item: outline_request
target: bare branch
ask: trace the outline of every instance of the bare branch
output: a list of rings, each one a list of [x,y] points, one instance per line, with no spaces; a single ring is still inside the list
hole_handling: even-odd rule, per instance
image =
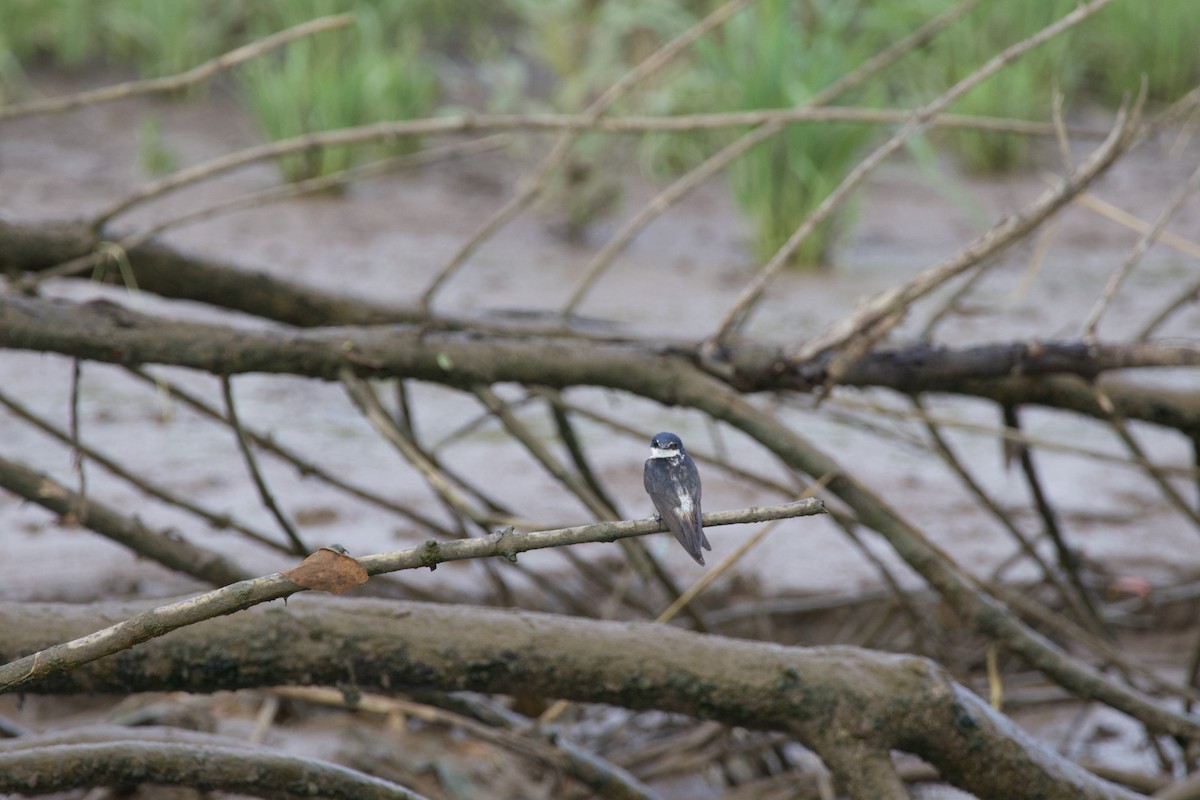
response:
[[[609,623],[530,612],[428,604],[295,598],[284,608],[262,609],[158,639],[141,648],[136,688],[205,691],[298,683],[336,686],[349,680],[360,689],[390,693],[410,687],[513,693],[527,691],[574,700],[678,712],[735,725],[786,732],[818,753],[846,786],[879,779],[887,771],[882,760],[892,748],[918,755],[938,768],[944,779],[984,799],[1042,796],[1095,800],[1132,800],[1134,795],[1096,778],[1036,742],[929,661],[917,657],[877,653],[850,647],[797,648],[707,636],[652,623]],[[49,639],[92,628],[101,617],[96,608],[0,604],[0,625],[14,616],[54,619],[53,625],[23,626],[18,637],[0,641],[0,657],[43,645]],[[129,690],[131,678],[112,659],[94,663],[37,688],[55,692]],[[242,652],[251,641],[257,655],[233,671],[210,654]],[[845,758],[847,750],[875,763],[864,777],[857,761]],[[133,613],[138,606],[106,607],[103,617]],[[877,784],[895,793],[894,781]]]
[[[334,381],[346,367],[376,377],[407,377],[459,387],[507,382],[557,386],[595,385],[626,390],[673,406],[698,378],[711,378],[695,366],[696,348],[686,343],[591,337],[587,347],[579,347],[580,334],[530,336],[526,327],[471,329],[465,321],[436,327],[369,327],[306,331],[244,330],[221,325],[168,320],[140,313],[103,300],[84,304],[0,295],[0,348],[43,350],[111,363],[133,364],[154,363],[189,367],[217,374],[252,372],[301,375]],[[1105,419],[1088,392],[1081,397],[1068,379],[1075,374],[1090,380],[1107,370],[1200,365],[1200,343],[1148,343],[1123,345],[1036,341],[955,349],[922,346],[868,354],[849,367],[842,379],[846,385],[886,387],[909,393],[928,391],[965,393],[1017,404],[1031,403],[1072,409]],[[812,390],[827,378],[822,361],[805,364],[776,347],[742,343],[727,354],[734,372],[724,378],[739,391]],[[1115,391],[1106,386],[1123,416],[1189,431],[1200,430],[1200,404],[1188,393],[1126,387]]]
[[[423,796],[390,782],[328,762],[236,746],[199,745],[195,743],[146,742],[125,740],[105,743],[60,745],[0,752],[0,791],[24,794],[40,794],[92,787],[118,787],[139,781],[283,800],[300,796],[318,796],[348,800],[423,800]]]
[[[1034,229],[1081,192],[1114,163],[1119,155],[1132,145],[1138,135],[1139,107],[1135,106],[1133,114],[1120,116],[1108,139],[1098,148],[1066,179],[1057,187],[1044,193],[1019,213],[1007,217],[982,236],[952,256],[926,269],[905,283],[883,292],[849,317],[797,349],[795,356],[798,360],[805,361],[824,351],[840,347],[955,277],[1010,246]]]
[[[346,13],[314,19],[263,38],[207,61],[185,72],[150,80],[127,82],[62,97],[47,98],[0,107],[0,121],[21,117],[62,112],[85,105],[94,105],[142,95],[179,91],[209,79],[220,72],[269,52],[293,41],[324,31],[346,26],[354,21],[354,15]]]
[[[149,529],[135,518],[126,515],[97,499],[90,499],[85,506],[77,494],[56,480],[16,462],[0,457],[0,486],[61,516],[75,514],[80,523],[142,556],[211,584],[221,585],[245,579],[250,574],[218,552],[188,542],[172,532]]]
[[[981,589],[953,559],[854,476],[773,415],[757,408],[714,379],[706,388],[689,395],[690,404],[714,417],[728,422],[767,447],[791,467],[811,476],[829,475],[828,490],[852,508],[861,522],[879,532],[899,555],[937,591],[964,621],[985,635],[999,641],[1062,686],[1082,696],[1096,699],[1137,718],[1152,729],[1186,737],[1200,736],[1200,719],[1163,710],[1157,703],[1140,692],[1120,684],[1073,657],[1015,618],[1001,602]]]
[[[188,167],[148,183],[101,213],[90,226],[97,230],[129,210],[159,196],[255,163],[295,153],[328,147],[374,143],[406,136],[461,135],[513,131],[568,131],[572,136],[588,130],[626,134],[714,129],[780,122],[851,122],[887,125],[909,121],[913,112],[902,109],[883,109],[842,106],[836,107],[749,111],[691,115],[604,117],[592,120],[585,114],[476,114],[448,115],[416,120],[390,121],[302,135],[240,150]],[[941,114],[928,121],[931,126],[1010,133],[1033,136],[1054,136],[1054,127],[1047,123],[965,115]],[[1101,139],[1106,134],[1094,128],[1068,128],[1071,135],[1088,139]]]
[[[91,447],[80,443],[78,449],[86,458],[126,481],[148,495],[169,504],[183,509],[201,518],[214,528],[233,530],[271,548],[290,553],[287,545],[239,521],[230,515],[218,513],[204,508],[186,498],[154,482],[133,473],[115,460]],[[71,444],[70,435],[0,391],[0,403],[11,412],[64,444]]]
[[[1200,186],[1200,168],[1196,168],[1184,186],[1180,188],[1170,200],[1150,229],[1145,232],[1110,279],[1102,294],[1084,322],[1082,336],[1086,339],[1094,339],[1097,325],[1126,278],[1143,256],[1156,241],[1172,218],[1178,213],[1184,203]]]
[[[278,573],[241,581],[198,596],[150,610],[82,638],[48,648],[0,666],[0,694],[10,692],[183,627],[306,591]],[[564,529],[518,533],[510,530],[487,536],[446,542],[429,541],[419,547],[357,559],[370,575],[420,568],[435,569],[440,562],[499,557],[514,561],[520,552],[591,542],[606,542],[668,530],[658,519],[603,523]],[[708,527],[822,514],[825,510],[822,501],[810,499],[779,506],[704,513],[703,524]]]
[[[271,436],[243,426],[244,432],[255,446],[289,464],[303,477],[312,477],[365,502],[398,515],[431,533],[446,538],[452,538],[451,532],[431,517],[399,503],[350,483],[275,441]],[[154,375],[138,368],[128,368],[130,374],[164,391],[200,414],[223,425],[229,424],[227,418],[216,409],[194,394],[160,376]],[[287,544],[275,543],[273,547],[286,549]]]
[[[241,426],[233,396],[232,382],[229,376],[221,376],[222,393],[225,403],[228,423],[234,434],[239,449],[243,456],[247,468],[263,504],[275,519],[291,544],[292,553],[302,555],[310,551],[300,537],[294,526],[279,507],[258,466],[257,461],[251,448],[248,436]]]

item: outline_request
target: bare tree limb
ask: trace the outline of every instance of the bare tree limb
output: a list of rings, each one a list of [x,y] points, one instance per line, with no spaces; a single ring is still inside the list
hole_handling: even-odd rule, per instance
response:
[[[423,796],[387,781],[327,762],[247,748],[244,744],[221,746],[128,740],[105,743],[60,745],[0,752],[0,791],[31,795],[102,786],[116,787],[138,782],[183,786],[203,791],[222,791],[265,798],[324,797],[352,800],[423,800]]]
[[[182,73],[154,79],[121,83],[66,96],[40,99],[0,107],[0,120],[61,112],[87,105],[94,105],[149,94],[175,92],[205,81],[222,71],[262,55],[293,41],[324,31],[346,26],[354,21],[353,15],[347,13],[316,18],[255,41],[207,61]]]
[[[684,115],[590,117],[586,114],[453,114],[415,120],[389,121],[312,133],[251,147],[185,168],[146,184],[99,215],[99,223],[108,224],[117,215],[169,192],[254,164],[294,153],[329,147],[383,142],[406,136],[465,135],[510,131],[564,131],[574,134],[589,131],[631,134],[728,128],[768,123],[835,122],[892,125],[906,122],[913,115],[910,110],[838,106],[791,109],[775,109]],[[929,121],[932,126],[1011,133],[1030,136],[1054,136],[1057,132],[1051,123],[972,115],[938,114]],[[1092,127],[1069,127],[1068,132],[1077,138],[1104,139],[1107,132]]]
[[[246,580],[189,599],[150,610],[78,640],[61,644],[0,666],[0,694],[29,685],[177,629],[306,590],[278,573]],[[429,541],[419,547],[357,559],[370,576],[419,567],[432,569],[446,561],[498,557],[514,561],[521,552],[590,542],[609,542],[668,530],[659,519],[605,523],[555,530],[517,533],[509,529],[492,535],[446,542]],[[781,506],[704,513],[702,523],[707,527],[813,515],[825,512],[822,501],[810,498]]]
[[[245,580],[250,574],[220,553],[189,542],[171,531],[151,530],[135,518],[126,515],[97,499],[89,499],[85,507],[76,493],[52,478],[19,463],[0,457],[0,486],[63,517],[76,513],[78,522],[137,553],[170,568],[212,584],[221,585]]]
[[[63,693],[116,689],[209,691],[283,684],[351,685],[367,691],[392,692],[412,687],[508,693],[530,691],[573,700],[679,712],[735,725],[786,732],[822,756],[845,786],[866,786],[853,755],[872,761],[870,784],[896,796],[898,785],[882,762],[892,748],[917,755],[935,765],[946,780],[982,798],[1045,797],[1133,800],[1134,795],[1098,779],[1041,746],[926,659],[839,647],[804,649],[708,636],[648,623],[610,623],[519,611],[407,603],[295,598],[285,608],[273,607],[176,632],[140,647],[137,675],[129,675],[116,659],[102,660],[39,685],[36,691]],[[8,657],[93,628],[99,620],[136,613],[137,605],[97,608],[0,604],[0,628],[11,629],[14,618],[48,620],[46,625],[21,625],[15,636],[0,640],[0,657]]]
[[[823,452],[770,414],[761,410],[713,379],[705,384],[697,379],[686,391],[690,405],[745,432],[771,450],[788,465],[811,476],[829,476],[827,488],[855,511],[859,520],[881,534],[895,551],[936,590],[964,621],[983,634],[999,641],[1066,689],[1085,697],[1097,699],[1138,719],[1152,729],[1187,738],[1200,737],[1200,718],[1167,711],[1141,692],[1117,683],[1076,659],[1014,617],[1004,605],[977,585],[951,558],[885,502]]]
[[[393,501],[388,498],[350,483],[328,470],[275,441],[271,436],[243,426],[246,434],[254,445],[293,467],[301,476],[314,478],[372,505],[399,515],[422,528],[427,532],[446,538],[452,538],[451,532],[427,515]],[[127,368],[130,374],[160,389],[205,417],[223,425],[229,424],[227,418],[218,410],[193,393],[159,375],[154,375],[138,368]],[[288,545],[277,543],[274,547],[286,549]]]
[[[929,267],[905,283],[885,291],[851,315],[797,349],[794,357],[805,362],[823,351],[837,348],[877,326],[883,321],[953,278],[974,267],[986,258],[1001,252],[1026,235],[1060,209],[1115,163],[1119,155],[1133,145],[1140,133],[1140,99],[1132,114],[1121,114],[1105,142],[1056,187],[1048,190],[1018,213],[1008,216],[980,237],[943,261]]]
[[[1188,197],[1200,187],[1200,166],[1192,174],[1184,186],[1180,188],[1170,200],[1150,229],[1144,233],[1112,276],[1084,323],[1082,333],[1083,339],[1094,340],[1097,325],[1123,283],[1141,258],[1157,240],[1173,217],[1177,214]]]
[[[368,300],[340,297],[261,272],[250,271],[220,260],[188,256],[166,245],[147,243],[125,250],[130,273],[141,290],[172,298],[191,300],[303,327],[333,324],[376,324],[417,321],[424,318],[417,310],[385,305]],[[19,223],[0,217],[0,271],[39,272],[89,254],[103,242],[82,222]],[[120,284],[120,276],[105,272],[100,279]]]
[[[561,388],[588,385],[625,389],[670,405],[680,402],[674,388],[682,374],[694,374],[699,355],[690,343],[591,337],[589,347],[580,348],[578,335],[530,337],[525,328],[469,330],[465,321],[432,330],[426,327],[351,328],[308,331],[241,330],[227,326],[162,319],[104,301],[84,303],[0,296],[0,348],[40,350],[112,363],[186,366],[220,375],[247,372],[290,373],[333,381],[345,366],[373,377],[408,377],[461,387],[510,381]],[[1103,419],[1108,418],[1086,391],[1082,397],[1067,378],[1076,375],[1091,379],[1106,371],[1153,367],[1200,366],[1200,342],[1109,344],[1034,341],[953,349],[924,345],[867,354],[848,368],[841,381],[846,385],[887,387],[907,393],[928,392],[964,393],[1017,404],[1037,404],[1068,408]],[[740,391],[813,390],[825,381],[825,361],[802,363],[772,347],[746,342],[730,350],[731,385]],[[1122,416],[1192,432],[1200,430],[1200,398],[1182,391],[1119,389],[1105,388]]]
[[[237,411],[230,377],[226,375],[221,378],[222,392],[226,407],[228,423],[234,434],[239,449],[243,456],[246,466],[263,504],[275,519],[291,544],[291,553],[302,556],[310,550],[301,539],[297,530],[278,505],[258,466],[257,460],[250,446],[249,438],[241,425]]]

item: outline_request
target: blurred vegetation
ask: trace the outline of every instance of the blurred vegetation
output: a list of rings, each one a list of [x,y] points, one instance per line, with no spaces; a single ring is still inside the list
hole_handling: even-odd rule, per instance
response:
[[[810,98],[880,50],[886,43],[862,30],[854,4],[833,0],[815,0],[800,4],[782,0],[764,0],[732,20],[719,35],[706,40],[698,46],[698,64],[719,107],[737,110],[788,108],[804,105]],[[783,245],[807,214],[828,196],[857,161],[874,130],[867,125],[810,123],[789,126],[779,135],[758,146],[732,164],[727,176],[737,205],[753,223],[756,259],[765,262]],[[834,217],[812,233],[792,258],[797,264],[810,265],[823,263],[844,219]],[[883,84],[874,82],[846,99],[858,105],[879,106],[884,98]]]
[[[251,62],[241,71],[245,96],[262,129],[271,139],[284,139],[308,133],[382,121],[420,118],[433,112],[438,81],[430,59],[425,56],[421,26],[404,13],[402,5],[326,0],[290,0],[284,3],[268,4],[254,18],[252,28],[257,37],[321,16],[353,10],[357,21],[353,27],[321,33],[293,43],[283,50]],[[287,180],[298,181],[348,168],[364,148],[331,147],[282,158],[279,164]],[[401,154],[419,149],[419,141],[408,138],[387,144],[388,154]]]
[[[3,0],[0,4],[0,103],[25,93],[27,69],[82,70],[103,66],[151,77],[178,72],[253,39],[313,17],[347,11],[357,14],[356,26],[316,35],[238,70],[236,87],[267,136],[276,138],[388,119],[412,118],[465,107],[483,110],[579,112],[636,63],[719,4],[714,0],[212,0]],[[803,102],[850,69],[953,4],[953,0],[760,0],[619,103],[612,113],[672,113],[789,107]],[[1097,105],[1112,107],[1146,75],[1152,101],[1171,102],[1200,82],[1200,20],[1195,0],[1119,0],[1079,28],[1029,54],[960,99],[953,112],[1048,120],[1055,89],[1065,96],[1067,117]],[[798,125],[740,158],[727,173],[738,206],[753,224],[757,258],[766,259],[852,167],[872,140],[885,133],[864,125]],[[835,101],[849,105],[913,105],[930,100],[997,52],[1072,9],[1076,0],[992,0],[861,88]],[[553,184],[551,200],[575,235],[616,206],[621,175],[611,165],[631,163],[628,138],[585,135]],[[658,179],[678,175],[745,131],[650,134],[637,141],[640,163]],[[962,131],[931,133],[939,152],[952,151],[969,170],[1002,171],[1029,165],[1030,142],[1014,135]],[[280,166],[291,181],[339,169],[377,148],[343,149],[292,157]],[[797,255],[798,263],[817,263],[828,254],[839,224],[836,220]],[[161,151],[157,130],[142,129],[147,151]],[[419,142],[391,142],[390,151],[413,149]],[[147,168],[164,169],[164,159],[150,158]]]

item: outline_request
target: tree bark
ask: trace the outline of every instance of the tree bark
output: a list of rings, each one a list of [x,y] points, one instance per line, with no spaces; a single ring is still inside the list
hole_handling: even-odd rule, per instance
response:
[[[844,647],[796,648],[696,634],[655,624],[603,622],[511,610],[294,596],[285,607],[270,606],[194,625],[28,688],[40,693],[171,691],[207,692],[287,684],[347,685],[380,693],[422,689],[518,692],[682,713],[735,725],[786,732],[822,756],[839,777],[858,787],[871,778],[851,773],[860,756],[870,758],[883,793],[892,777],[879,766],[892,748],[915,754],[934,764],[948,781],[980,797],[1133,798],[1132,794],[1103,781],[1042,747],[927,659]],[[83,608],[58,604],[0,603],[0,659],[6,660],[88,632],[145,608],[145,603]]]
[[[430,319],[426,324],[327,328],[306,331],[246,330],[223,325],[172,320],[144,314],[107,301],[84,303],[0,296],[0,347],[53,352],[109,363],[180,365],[221,375],[255,372],[293,374],[333,381],[346,365],[369,377],[407,377],[463,387],[509,381],[560,388],[588,385],[624,389],[671,405],[684,402],[677,387],[691,376],[712,375],[695,345],[680,342],[639,340],[615,335],[583,337],[579,333],[475,321]],[[1087,389],[1087,381],[1109,371],[1138,367],[1200,367],[1200,346],[1194,343],[1105,345],[1071,341],[988,345],[957,350],[919,345],[906,349],[868,353],[841,376],[842,385],[886,387],[909,393],[948,392],[987,397],[1006,404],[1041,404],[1107,418]],[[779,348],[745,341],[726,353],[727,363],[720,367],[722,382],[740,391],[811,390],[827,378],[823,359],[810,364],[790,364]],[[1119,383],[1108,391],[1120,416],[1175,428],[1191,435],[1200,434],[1200,394],[1141,390]]]

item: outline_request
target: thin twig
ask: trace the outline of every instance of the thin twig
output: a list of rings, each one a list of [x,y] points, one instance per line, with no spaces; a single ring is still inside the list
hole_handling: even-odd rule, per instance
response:
[[[806,362],[819,353],[838,347],[869,330],[950,280],[1000,252],[1018,241],[1065,205],[1115,162],[1116,158],[1137,140],[1140,133],[1140,113],[1144,95],[1140,95],[1132,110],[1120,112],[1108,139],[1085,160],[1069,179],[1062,180],[1054,189],[1048,190],[1019,212],[1005,218],[984,234],[951,256],[931,266],[904,283],[879,294],[854,313],[797,349],[793,359]]]
[[[566,469],[550,451],[514,413],[511,405],[502,400],[489,386],[475,386],[472,391],[494,417],[498,419],[513,438],[517,440],[544,469],[577,497],[597,520],[612,520],[621,518],[615,508],[592,493],[586,483]],[[579,556],[568,549],[564,554],[573,567],[586,579],[592,582],[597,589],[606,593],[612,590],[612,582],[606,574],[596,568],[585,558]],[[654,573],[649,562],[651,557],[642,549],[630,550],[637,542],[623,542],[621,544],[629,560],[640,566],[642,574]],[[675,588],[672,582],[665,586],[668,592]]]
[[[80,453],[105,469],[136,487],[146,494],[163,502],[183,509],[201,518],[214,528],[232,530],[269,547],[285,552],[292,552],[290,547],[238,521],[230,515],[210,511],[175,493],[126,469],[118,462],[93,448],[78,442],[72,443],[71,436],[4,393],[0,391],[0,403],[13,413],[59,441],[77,448]]]
[[[99,499],[93,499],[87,505],[86,516],[76,516],[78,523],[141,556],[171,569],[214,585],[220,585],[245,579],[249,573],[219,552],[189,542],[172,530],[158,530],[147,527],[139,520],[107,505]],[[74,515],[81,504],[77,493],[52,477],[0,456],[0,486],[7,490],[60,516]]]
[[[1133,459],[1078,445],[1055,441],[1031,434],[1023,430],[1015,430],[1006,427],[966,422],[955,418],[936,415],[926,410],[916,414],[906,409],[892,408],[882,404],[869,402],[849,396],[841,396],[836,399],[836,405],[902,419],[909,419],[915,416],[923,422],[927,420],[942,428],[951,428],[996,438],[1012,443],[1076,456],[1090,460],[1104,462],[1134,470],[1145,470],[1145,465]],[[1166,465],[1156,465],[1165,474],[1200,480],[1200,469],[1193,467]]]
[[[927,342],[932,342],[935,329],[947,318],[953,313],[957,312],[963,299],[971,292],[987,272],[986,266],[981,264],[951,293],[937,310],[931,314],[916,337],[918,341]]]
[[[1067,576],[1074,591],[1065,593],[1062,587],[1055,582],[1056,587],[1084,624],[1098,637],[1111,636],[1080,573],[1080,560],[1077,553],[1067,544],[1058,521],[1058,517],[1043,487],[1029,447],[1015,442],[1014,447],[1036,509],[1043,522],[1044,532],[1051,542],[1057,555],[1058,563]],[[1001,406],[1005,428],[1016,430],[1021,428],[1019,410],[1015,405],[1005,405]]]
[[[706,180],[719,172],[741,155],[778,134],[785,127],[781,122],[773,121],[764,124],[738,138],[677,179],[653,198],[622,226],[616,233],[589,261],[561,313],[566,317],[574,314],[594,284],[640,231]]]
[[[609,520],[618,518],[616,510],[597,496],[581,477],[571,472],[529,429],[511,410],[506,402],[501,399],[491,387],[476,384],[471,391],[517,442],[521,444],[546,471],[580,501],[589,512],[599,520]]]
[[[247,435],[240,424],[232,390],[232,383],[229,375],[222,375],[221,380],[222,391],[227,413],[228,423],[235,433],[235,437],[249,472],[264,505],[276,520],[285,534],[292,544],[292,551],[299,556],[310,552],[293,525],[277,504],[259,468]]]
[[[82,374],[82,360],[75,357],[72,361],[72,377],[71,382],[69,428],[68,433],[71,450],[72,467],[77,477],[78,490],[76,495],[78,506],[72,510],[74,514],[80,521],[87,518],[87,481],[83,450],[80,439],[80,405]]]
[[[911,597],[912,592],[906,591],[892,569],[885,560],[867,545],[860,531],[864,526],[852,515],[841,511],[829,510],[829,517],[843,533],[851,544],[875,570],[895,602],[910,619],[914,646],[916,652],[925,652],[930,623],[926,615],[922,613]]]
[[[724,315],[707,341],[707,350],[714,354],[757,303],[766,287],[808,236],[878,167],[909,140],[929,127],[933,117],[971,89],[1029,51],[1080,23],[1112,1],[1093,0],[1071,12],[1032,36],[1007,48],[934,100],[916,111],[897,133],[861,161],[842,181],[805,219],[784,244],[743,290],[735,302]]]
[[[172,191],[257,163],[299,152],[328,147],[369,144],[407,136],[460,135],[505,131],[565,131],[575,134],[588,131],[628,134],[716,129],[777,122],[852,122],[866,124],[896,124],[911,118],[911,111],[840,106],[836,107],[752,111],[694,115],[607,117],[592,120],[585,115],[551,114],[527,114],[497,115],[475,114],[441,116],[423,119],[382,122],[307,134],[247,148],[185,168],[148,183],[93,218],[92,226],[97,230],[134,207]],[[945,114],[931,119],[930,126],[1006,132],[1043,136],[1055,135],[1051,125],[995,118]],[[1084,138],[1103,138],[1103,134],[1093,129],[1071,129],[1072,135]]]
[[[1133,341],[1145,341],[1175,313],[1185,306],[1196,302],[1200,297],[1200,280],[1196,280],[1185,288],[1180,294],[1157,314],[1133,337]]]
[[[1098,215],[1140,234],[1147,234],[1154,228],[1151,223],[1109,202],[1090,192],[1080,192],[1074,200],[1075,204]],[[1156,241],[1194,259],[1200,259],[1200,243],[1170,231],[1163,230],[1158,236]],[[1051,180],[1049,175],[1046,180]]]
[[[688,452],[697,462],[716,467],[731,476],[748,484],[774,493],[777,497],[782,498],[795,496],[803,490],[801,486],[788,486],[759,474],[742,468],[707,453],[694,450],[689,446]],[[638,441],[648,442],[653,432],[640,430],[610,417],[580,405],[571,403],[562,397],[561,393],[555,392],[564,409]],[[549,390],[535,388],[535,393],[546,394]]]
[[[274,187],[224,200],[203,208],[164,220],[144,230],[129,234],[114,242],[104,242],[92,252],[26,276],[15,282],[16,289],[26,292],[51,279],[76,275],[101,266],[108,259],[116,258],[124,271],[128,272],[127,252],[145,244],[165,232],[247,208],[260,208],[271,203],[325,191],[358,180],[396,170],[413,168],[449,158],[491,151],[503,146],[506,136],[502,134],[464,142],[424,149],[419,152],[371,162],[298,182]]]
[[[160,606],[78,639],[46,648],[0,667],[0,694],[11,692],[169,632],[214,617],[226,615],[306,590],[277,573],[238,582],[185,600]],[[605,542],[666,531],[659,520],[645,520],[609,522],[564,529],[524,533],[507,531],[482,537],[441,542],[430,541],[420,546],[394,552],[365,556],[357,560],[371,576],[408,569],[433,568],[444,562],[483,558],[515,558],[517,554],[540,549],[586,543]],[[822,501],[812,499],[778,506],[704,513],[702,523],[706,528],[820,514],[825,510]]]
[[[340,376],[344,389],[356,407],[383,438],[397,450],[404,459],[420,473],[439,500],[459,523],[460,536],[467,537],[467,529],[460,521],[467,520],[483,533],[490,533],[493,526],[536,527],[522,522],[484,496],[479,490],[453,475],[422,449],[410,431],[406,432],[383,407],[372,388],[346,368]],[[503,576],[491,562],[484,562],[484,570],[501,604],[515,606],[515,598]],[[573,596],[542,575],[527,572],[530,578],[543,589],[578,611],[583,611]],[[487,511],[478,508],[465,492],[473,494],[487,506]]]
[[[1157,239],[1165,227],[1178,212],[1188,197],[1200,187],[1200,166],[1191,175],[1185,185],[1178,190],[1160,214],[1150,229],[1144,233],[1112,276],[1083,325],[1082,336],[1085,340],[1094,340],[1096,336],[1096,327],[1121,286],[1136,265]]]
[[[656,622],[665,623],[675,618],[681,610],[689,608],[692,601],[716,581],[727,573],[743,559],[747,553],[759,545],[781,520],[772,520],[761,527],[751,536],[710,570],[706,571],[689,589],[673,601],[657,618]],[[797,500],[802,500],[813,497],[823,489],[832,475],[827,474],[810,484]]]
[[[478,508],[463,492],[453,479],[402,433],[392,418],[386,412],[368,384],[345,368],[340,377],[347,394],[362,414],[391,445],[419,472],[433,491],[453,508],[455,512],[486,531],[493,527],[508,526],[526,529],[540,527],[536,523],[507,515],[498,516]]]
[[[372,161],[294,183],[277,186],[232,198],[162,222],[138,234],[141,241],[124,246],[129,248],[169,230],[247,208],[260,208],[270,203],[323,192],[371,177],[401,170],[412,169],[448,159],[490,152],[504,147],[509,138],[507,134],[498,134],[481,138],[422,149],[418,152]]]
[[[1064,95],[1059,89],[1056,81],[1052,93],[1052,123],[1055,129],[1055,136],[1064,172],[1069,175],[1074,171],[1074,164],[1071,152],[1070,140],[1063,114]]]
[[[432,519],[377,494],[351,484],[275,442],[271,437],[243,426],[245,433],[256,447],[272,454],[291,465],[301,476],[314,478],[372,505],[399,515],[437,536],[450,539],[452,533]],[[228,420],[220,411],[176,384],[161,377],[150,374],[139,368],[126,367],[130,374],[165,391],[172,397],[184,403],[202,415],[228,426]]]
[[[559,390],[546,388],[537,392],[547,404],[553,416],[559,436],[567,450],[581,477],[600,500],[609,508],[613,509],[617,517],[621,516],[620,509],[616,502],[608,493],[592,468],[569,414],[568,405]]]
[[[1120,417],[1111,399],[1094,381],[1090,386],[1094,400],[1115,432],[1144,467],[1146,473],[1159,487],[1168,502],[1193,523],[1200,533],[1200,512],[1190,506],[1187,502],[1170,483],[1162,472],[1146,455],[1143,449],[1129,430],[1125,420]]]
[[[1035,564],[1065,603],[1074,610],[1078,618],[1085,620],[1090,627],[1103,629],[1101,621],[1086,596],[1077,596],[1085,591],[1073,581],[1074,590],[1062,582],[1056,572],[1041,556],[1034,545],[1017,526],[1010,515],[987,493],[952,450],[938,426],[928,416],[921,398],[915,395],[911,400],[924,421],[927,432],[936,452],[980,503],[1005,528],[1018,544],[1020,551]]]
[[[87,105],[94,105],[147,94],[175,92],[205,81],[222,71],[262,55],[290,42],[323,31],[346,26],[354,21],[354,15],[347,13],[314,19],[263,38],[214,58],[184,72],[155,79],[126,82],[66,96],[41,99],[0,107],[0,120],[60,112]]]

